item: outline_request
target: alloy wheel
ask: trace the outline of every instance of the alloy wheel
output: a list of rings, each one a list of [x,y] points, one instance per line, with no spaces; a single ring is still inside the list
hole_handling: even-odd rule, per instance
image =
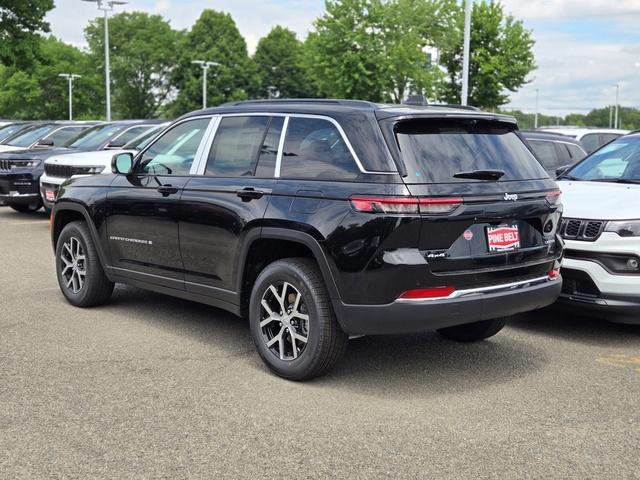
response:
[[[261,317],[260,326],[263,338],[270,351],[282,360],[291,360],[296,359],[303,353],[308,341],[309,331],[309,316],[306,304],[302,295],[294,286],[287,282],[269,285],[262,296],[260,309]]]
[[[72,236],[63,245],[60,257],[62,264],[62,268],[61,275],[64,281],[65,286],[75,294],[79,293],[84,286],[86,275],[86,259],[81,242],[77,238]]]

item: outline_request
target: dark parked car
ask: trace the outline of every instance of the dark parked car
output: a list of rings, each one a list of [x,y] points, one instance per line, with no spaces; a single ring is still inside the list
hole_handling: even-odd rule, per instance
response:
[[[16,121],[0,126],[0,144],[4,143],[7,140],[14,136],[19,134],[26,129],[32,126],[34,122],[20,121]]]
[[[534,154],[552,178],[555,178],[557,170],[565,169],[575,164],[588,155],[579,141],[565,135],[535,131],[524,130],[521,132],[523,137],[532,150]]]
[[[102,123],[92,126],[84,124],[81,132],[61,145],[54,142],[53,146],[38,145],[38,141],[30,148],[0,153],[0,200],[19,212],[33,212],[39,210],[43,205],[40,190],[39,180],[44,171],[44,161],[54,155],[84,151],[99,150],[112,147],[114,143],[127,142],[150,128],[159,121],[153,120],[128,120],[109,123]]]
[[[259,355],[274,372],[289,379],[304,379],[323,374],[335,364],[345,349],[349,335],[407,333],[435,329],[448,338],[464,342],[481,340],[499,332],[508,316],[552,304],[562,290],[559,269],[563,246],[556,232],[561,213],[558,189],[518,136],[513,117],[453,108],[386,106],[360,101],[278,101],[238,102],[188,114],[177,121],[134,157],[129,152],[113,156],[113,174],[72,179],[62,186],[52,213],[52,236],[60,289],[71,304],[85,308],[108,301],[116,281],[216,306],[247,318]]]

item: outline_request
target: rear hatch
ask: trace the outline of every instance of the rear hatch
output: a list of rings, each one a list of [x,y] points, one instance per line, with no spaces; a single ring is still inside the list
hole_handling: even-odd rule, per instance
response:
[[[404,180],[411,194],[424,200],[424,209],[421,201],[421,229],[418,246],[435,275],[458,275],[463,283],[493,283],[500,278],[506,281],[542,274],[559,254],[555,235],[561,212],[558,187],[536,160],[516,133],[516,125],[504,119],[460,116],[452,118],[407,117],[383,120],[381,124],[386,136],[406,171]],[[445,200],[433,208],[428,204],[432,200]]]

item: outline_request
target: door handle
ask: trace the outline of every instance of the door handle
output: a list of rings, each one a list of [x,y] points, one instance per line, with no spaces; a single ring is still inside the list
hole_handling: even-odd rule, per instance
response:
[[[166,196],[178,193],[179,189],[176,187],[171,186],[173,185],[162,185],[157,188],[158,189],[156,190],[164,196]]]
[[[259,190],[255,190],[254,188],[250,187],[246,187],[236,192],[237,196],[241,198],[243,201],[247,202],[253,199],[257,199],[261,198],[264,194],[264,192]]]

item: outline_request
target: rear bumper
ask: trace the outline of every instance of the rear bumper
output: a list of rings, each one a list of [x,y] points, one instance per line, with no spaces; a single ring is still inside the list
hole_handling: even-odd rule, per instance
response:
[[[541,308],[554,303],[560,294],[563,279],[545,276],[530,280],[472,290],[455,292],[454,296],[442,299],[410,301],[398,300],[386,305],[348,305],[343,303],[336,308],[338,319],[343,329],[350,334],[381,334],[412,333],[443,328],[511,315]]]

